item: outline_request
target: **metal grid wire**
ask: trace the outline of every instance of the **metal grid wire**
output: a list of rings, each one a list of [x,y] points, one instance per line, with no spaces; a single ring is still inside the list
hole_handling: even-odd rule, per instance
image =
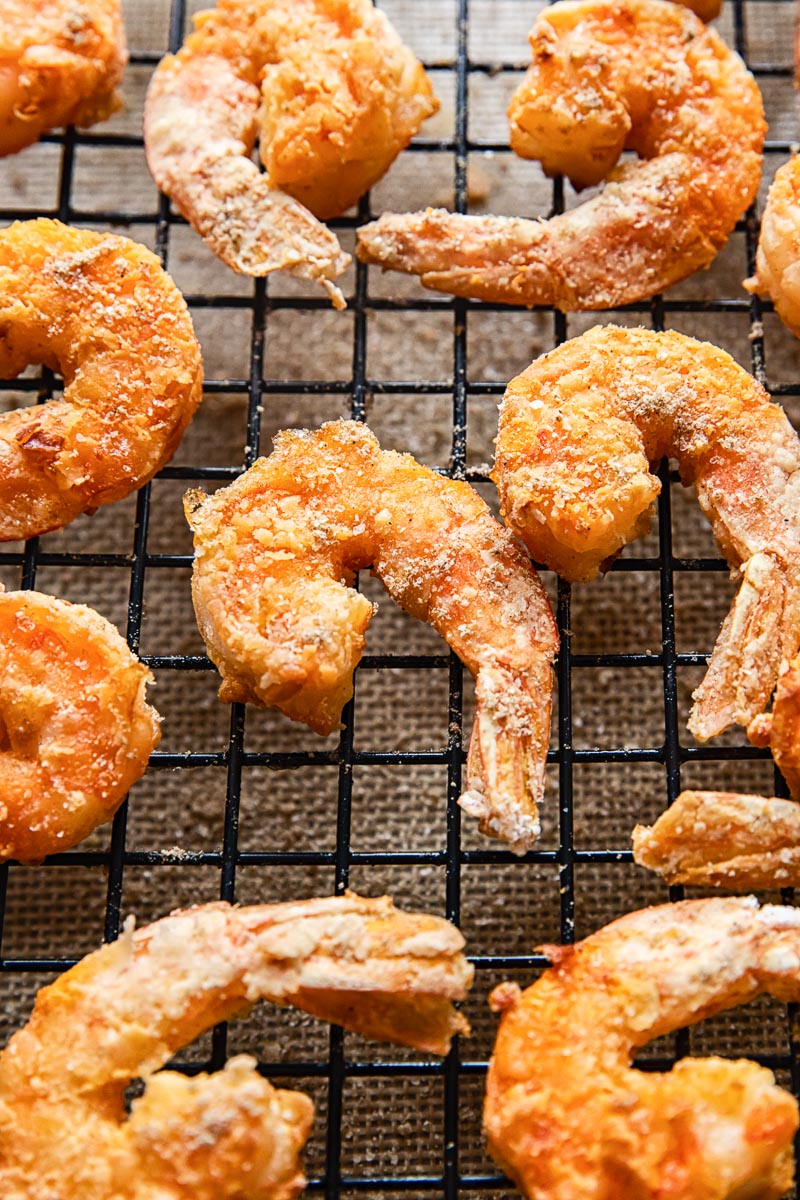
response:
[[[221,847],[181,856],[164,850],[126,848],[127,804],[116,814],[109,849],[81,849],[51,856],[40,870],[102,867],[107,873],[104,936],[115,939],[121,927],[124,877],[129,867],[178,872],[188,863],[219,872],[219,897],[235,901],[239,868],[309,866],[326,869],[330,887],[343,892],[355,867],[441,867],[444,884],[443,911],[459,924],[463,870],[478,865],[505,865],[523,873],[532,864],[549,864],[558,870],[560,937],[567,943],[575,937],[576,866],[631,862],[627,844],[595,849],[575,846],[573,769],[586,764],[653,764],[663,772],[662,802],[671,802],[679,792],[682,766],[692,762],[718,763],[763,758],[766,753],[741,744],[686,745],[678,711],[677,680],[680,670],[704,665],[710,646],[677,653],[673,582],[679,574],[719,573],[727,569],[719,558],[676,556],[672,546],[671,492],[677,476],[661,465],[657,553],[623,556],[613,571],[658,574],[662,650],[657,652],[575,654],[570,650],[571,588],[557,583],[557,615],[562,647],[557,666],[557,720],[550,760],[557,768],[557,789],[551,786],[546,803],[559,809],[557,847],[534,850],[519,861],[500,848],[463,848],[458,798],[464,761],[462,667],[448,654],[368,654],[359,671],[402,670],[449,673],[447,744],[431,750],[357,750],[358,695],[347,707],[338,747],[313,750],[277,750],[247,739],[245,707],[232,705],[227,746],[220,750],[156,751],[151,772],[207,767],[227,775]],[[211,485],[230,480],[257,457],[262,412],[272,396],[344,396],[353,419],[365,419],[370,399],[380,395],[452,397],[450,463],[439,465],[454,477],[485,484],[486,470],[468,466],[467,439],[469,400],[502,395],[504,383],[470,378],[467,351],[468,323],[475,312],[505,312],[504,308],[401,289],[401,299],[369,293],[376,275],[359,263],[348,304],[352,315],[352,370],[350,378],[290,381],[269,376],[273,364],[265,358],[265,332],[273,315],[287,309],[302,313],[310,333],[327,300],[285,293],[281,280],[254,283],[250,296],[191,294],[186,297],[194,315],[203,309],[228,310],[232,322],[250,321],[249,363],[241,378],[209,378],[205,394],[241,395],[247,398],[246,453],[238,466],[168,466],[158,478]],[[501,1175],[463,1169],[460,1153],[459,1101],[466,1082],[485,1073],[485,1059],[469,1057],[469,1044],[456,1045],[444,1064],[384,1053],[379,1059],[353,1056],[341,1030],[331,1029],[327,1054],[313,1059],[265,1062],[261,1068],[270,1077],[328,1081],[324,1168],[313,1176],[309,1187],[332,1198],[349,1191],[410,1192],[452,1198],[461,1190],[488,1191],[506,1186]],[[438,1168],[426,1173],[376,1170],[349,1175],[342,1166],[342,1128],[348,1119],[344,1086],[349,1079],[432,1078],[441,1082],[442,1155]],[[365,765],[438,765],[446,772],[447,814],[445,843],[438,849],[357,850],[351,847],[352,774]],[[238,829],[243,770],[251,766],[291,772],[312,765],[338,769],[335,848],[292,851],[269,849],[239,849]],[[574,746],[573,674],[586,668],[643,669],[663,696],[663,738],[654,744],[599,749]],[[150,572],[191,566],[190,555],[161,553],[148,547],[154,493],[150,484],[138,494],[131,546],[127,553],[58,552],[31,540],[23,549],[0,551],[0,566],[16,570],[22,587],[35,588],[41,568],[98,569],[128,573],[127,641],[139,652],[146,578]],[[455,209],[468,210],[468,159],[483,154],[509,155],[507,142],[470,137],[470,83],[472,77],[522,73],[527,63],[522,43],[517,61],[470,58],[470,0],[455,0],[454,58],[426,64],[436,78],[449,73],[455,85],[455,124],[452,138],[418,137],[410,151],[446,157],[453,165]],[[56,208],[1,208],[2,221],[50,215],[72,224],[113,225],[140,237],[144,226],[155,230],[155,247],[169,269],[172,230],[182,223],[162,195],[155,212],[127,209],[84,212],[73,201],[76,153],[83,147],[142,151],[140,135],[96,130],[49,135],[43,141],[61,146]],[[452,316],[452,372],[448,379],[396,380],[373,378],[367,372],[367,315],[411,311]],[[625,309],[659,330],[679,316],[714,313],[748,317],[753,373],[767,385],[762,315],[772,307],[742,293],[708,299],[657,298]],[[725,0],[732,7],[734,44],[761,82],[790,80],[790,65],[749,60],[747,28],[774,16],[775,2]],[[476,956],[476,990],[483,1004],[489,974],[520,970],[526,978],[546,961],[539,955],[489,953]],[[0,964],[8,996],[23,973],[59,972],[73,964],[67,956],[12,957],[2,953]],[[797,1046],[789,1012],[781,1051],[751,1056],[780,1072],[800,1095]],[[203,655],[172,653],[143,656],[151,668],[170,673],[212,670]],[[58,383],[47,371],[3,386],[47,400]],[[227,1029],[214,1031],[208,1061],[179,1064],[189,1071],[220,1068],[226,1057]],[[180,46],[187,22],[186,0],[173,0],[169,22],[169,49]],[[688,1035],[682,1034],[643,1065],[662,1069],[689,1048]],[[741,222],[748,274],[753,268],[758,226],[755,208]],[[156,45],[132,54],[133,67],[152,68],[168,47]],[[374,216],[367,196],[354,216],[333,222],[334,229],[351,229]],[[766,175],[792,148],[788,139],[767,143]],[[0,866],[0,939],[10,876],[19,866]],[[770,383],[773,396],[800,397],[800,372],[795,380]],[[571,336],[568,318],[552,314],[552,345]],[[552,183],[552,212],[564,211],[566,191],[558,179]],[[419,0],[420,28],[439,1]]]

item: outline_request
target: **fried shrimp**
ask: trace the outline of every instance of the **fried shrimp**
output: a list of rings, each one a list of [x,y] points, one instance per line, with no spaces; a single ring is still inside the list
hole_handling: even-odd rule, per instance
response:
[[[149,167],[157,183],[223,261],[237,272],[260,276],[279,269],[323,285],[337,308],[345,305],[334,280],[350,262],[334,235],[319,221],[342,213],[379,179],[438,104],[423,69],[386,19],[368,0],[219,0],[216,8],[195,17],[196,27],[177,56],[165,57],[153,76],[145,105],[145,142]],[[264,176],[249,157],[258,133]]]
[[[35,592],[25,591],[0,594],[0,858],[14,857],[32,863],[53,852],[70,848],[114,814],[132,785],[145,772],[149,758],[160,737],[158,713],[145,703],[145,684],[153,682],[150,672],[133,656],[115,628],[94,610]]]
[[[558,638],[547,597],[528,559],[468,484],[443,478],[405,454],[382,451],[374,435],[361,423],[339,421],[313,431],[285,431],[275,438],[275,449],[229,487],[211,496],[188,492],[184,506],[195,535],[194,602],[201,634],[222,676],[221,699],[276,707],[324,736],[339,727],[342,707],[353,694],[353,672],[361,656],[374,606],[350,586],[356,571],[371,566],[391,595],[408,613],[433,625],[476,678],[476,709],[461,807],[480,819],[482,832],[508,841],[515,852],[523,853],[538,834],[537,803],[543,792],[551,706],[551,666]]]
[[[707,673],[696,693],[688,728],[703,741],[735,723],[747,725],[768,706],[780,671],[800,649],[800,441],[782,409],[771,401],[763,388],[724,351],[678,333],[596,326],[540,358],[509,384],[501,408],[494,479],[500,493],[504,518],[534,556],[570,580],[589,580],[648,526],[650,509],[662,486],[649,468],[667,454],[677,459],[684,484],[692,483],[722,552],[742,583],[715,646]]]
[[[153,1075],[177,1051],[215,1023],[246,1014],[260,998],[293,1006],[366,1035],[444,1055],[453,1035],[469,1029],[451,1003],[464,998],[474,972],[461,953],[464,942],[458,930],[441,918],[396,910],[388,897],[371,900],[348,896],[239,908],[216,902],[174,914],[134,932],[130,923],[121,939],[89,955],[39,994],[28,1025],[14,1035],[0,1059],[0,1190],[5,1200],[66,1200],[74,1195],[93,1200],[288,1200],[305,1186],[299,1156],[313,1120],[313,1103],[302,1093],[275,1089],[257,1074],[255,1061],[243,1055],[231,1060],[223,1073],[188,1077],[169,1071]],[[130,1119],[125,1117],[124,1090],[138,1076],[148,1080],[144,1095],[133,1101]]]
[[[640,1072],[629,1065],[635,1051],[654,1038],[767,993],[783,1001],[800,1000],[800,911],[785,906],[759,906],[753,897],[690,901],[631,912],[573,947],[543,947],[554,965],[523,993],[512,983],[495,988],[490,1003],[503,1014],[488,1074],[484,1119],[491,1154],[530,1200],[732,1200],[777,1200],[792,1186],[792,1137],[798,1126],[797,1102],[777,1085],[771,1071],[745,1060],[683,1058],[667,1073]]]
[[[68,227],[50,219],[15,224],[0,232],[0,377],[13,378],[31,363],[40,362],[64,375],[64,395],[42,406],[11,411],[0,416],[0,542],[28,538],[65,525],[80,514],[125,496],[150,480],[171,457],[203,394],[200,351],[185,302],[154,254],[126,238]]]
[[[800,336],[800,156],[796,156],[779,169],[770,188],[762,217],[757,253],[755,275],[744,282],[745,288],[754,293],[771,298],[782,321],[795,335]]]
[[[108,118],[122,105],[116,90],[128,61],[120,0],[0,0],[0,155],[11,154],[35,142],[47,130],[66,124],[88,126]]]
[[[603,192],[574,210],[544,221],[453,214],[433,208],[417,214],[385,215],[358,231],[358,254],[362,261],[420,276],[425,287],[491,302],[554,306],[564,311],[582,311],[615,306],[649,297],[710,264],[753,199],[759,186],[765,125],[761,98],[755,81],[736,54],[686,8],[660,0],[579,0],[554,4],[541,12],[531,34],[534,62],[510,106],[512,148],[523,157],[540,160],[547,175],[564,173],[578,189],[608,180]],[[635,150],[644,161],[613,167],[624,148]]]
[[[651,827],[637,825],[633,833],[634,860],[641,866],[657,872],[669,883],[708,887],[713,886],[735,890],[800,886],[800,805],[793,800],[723,792],[684,791]]]

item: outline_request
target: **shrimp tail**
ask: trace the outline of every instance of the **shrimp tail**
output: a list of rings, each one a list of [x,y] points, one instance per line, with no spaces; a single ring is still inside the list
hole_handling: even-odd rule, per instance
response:
[[[693,694],[694,703],[688,723],[689,730],[700,741],[708,740],[735,723],[747,725],[767,707],[776,681],[776,668],[786,643],[794,633],[788,626],[795,624],[790,618],[785,574],[780,564],[770,553],[757,552],[742,567],[742,582],[718,637],[703,681]]]
[[[350,264],[350,256],[343,252],[336,237],[302,205],[287,194],[272,188],[249,160],[238,157],[202,164],[185,184],[185,203],[176,202],[185,216],[193,212],[197,230],[219,257],[237,273],[259,277],[280,270],[299,278],[313,281],[322,286],[338,311],[346,308],[345,297],[333,281]]]
[[[455,214],[443,209],[428,208],[423,212],[407,214],[386,214],[359,229],[357,255],[360,261],[419,276],[424,286],[451,294],[493,301],[527,304],[552,304],[568,290],[555,258],[551,235],[546,222],[504,217],[477,217]]]
[[[506,669],[485,667],[478,671],[476,682],[476,709],[466,767],[466,788],[458,803],[466,813],[479,819],[481,833],[508,841],[512,853],[525,854],[541,833],[537,807],[544,793],[546,760],[549,737],[551,710],[551,657],[543,656],[530,670],[523,684],[519,677]]]
[[[321,284],[338,310],[346,307],[342,292],[332,281],[346,269],[351,257],[343,252],[336,237],[297,200],[273,187],[249,157],[256,135],[260,93],[256,86],[241,76],[241,67],[218,54],[182,55],[164,58],[150,82],[145,112],[145,136],[148,165],[155,180],[215,252],[234,272],[261,277],[278,270]],[[203,96],[202,119],[198,118],[195,100]]]

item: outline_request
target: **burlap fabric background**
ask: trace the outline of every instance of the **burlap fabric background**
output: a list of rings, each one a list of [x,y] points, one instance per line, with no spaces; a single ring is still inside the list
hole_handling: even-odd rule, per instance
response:
[[[127,848],[179,852],[175,866],[125,867],[122,908],[145,922],[181,905],[217,898],[218,868],[191,864],[192,853],[221,848],[226,779],[224,766],[151,771],[131,793]],[[443,1162],[442,1075],[348,1079],[345,1085],[343,1171],[347,1176],[437,1175]],[[80,956],[102,940],[107,880],[102,870],[52,866],[9,870],[3,953],[9,960]],[[462,927],[474,955],[524,955],[538,942],[559,940],[559,879],[553,864],[515,862],[462,868]],[[352,849],[360,851],[443,849],[445,842],[445,767],[357,766],[353,778]],[[278,772],[245,767],[239,845],[242,850],[334,850],[336,831],[337,767]],[[572,675],[575,748],[660,747],[664,738],[662,671],[657,667],[576,669]],[[444,749],[447,737],[447,670],[383,670],[359,674],[355,723],[356,749]],[[665,804],[665,772],[659,763],[577,764],[574,769],[576,847],[626,851],[634,821],[655,817]],[[658,573],[611,573],[604,581],[574,589],[570,633],[573,653],[661,651]],[[353,315],[320,310],[271,312],[266,321],[264,374],[271,380],[349,380],[352,372]],[[373,380],[452,380],[452,318],[448,312],[368,312],[367,377]],[[90,215],[116,209],[156,214],[157,196],[140,146],[78,146],[71,203],[86,224],[106,228]],[[229,736],[229,709],[217,701],[215,673],[160,670],[152,699],[164,717],[161,752],[224,751]],[[467,330],[469,382],[505,381],[555,342],[552,314],[473,312]],[[409,450],[425,463],[446,467],[451,449],[451,395],[369,395],[368,421],[386,447]],[[141,650],[145,655],[202,654],[190,602],[188,569],[153,565],[146,570]],[[579,938],[624,911],[666,899],[666,888],[628,862],[576,865],[576,933]],[[535,165],[492,153],[471,155],[470,187],[474,211],[546,214],[552,190]],[[181,465],[241,465],[246,437],[246,397],[212,389],[174,460]],[[296,1014],[264,1008],[230,1030],[230,1049],[255,1052],[269,1061],[326,1060],[328,1030]],[[708,1022],[690,1034],[693,1053],[786,1053],[788,1028],[782,1006],[764,1002]],[[453,154],[422,152],[403,155],[372,195],[373,211],[452,203]],[[732,591],[725,574],[679,572],[675,578],[678,651],[709,653]],[[473,0],[469,49],[475,61],[524,63],[535,6],[515,0]],[[248,379],[251,327],[249,310],[193,307],[209,380]],[[0,206],[55,211],[62,147],[45,143],[0,164]],[[92,605],[124,630],[129,582],[127,568],[39,567],[39,589]],[[217,262],[191,229],[176,226],[170,237],[169,269],[189,296],[251,296],[253,287]],[[452,0],[393,0],[385,7],[426,62],[453,63],[456,51],[456,12]],[[388,891],[402,904],[444,911],[444,867],[353,867],[350,886],[368,895]],[[133,497],[41,540],[42,550],[128,553],[133,542]],[[236,892],[242,902],[278,900],[332,892],[333,867],[239,867]],[[745,6],[751,62],[790,64],[794,5],[759,1]],[[265,395],[261,447],[266,454],[276,429],[348,415],[350,396],[325,393],[303,396]],[[519,74],[489,71],[470,76],[470,137],[505,141],[505,106]],[[153,484],[149,554],[189,553],[191,543],[180,507],[184,481],[158,480]],[[746,268],[745,235],[738,232],[710,270],[673,289],[669,298],[739,297]],[[709,339],[752,367],[747,312],[708,314],[667,313],[668,326]],[[371,652],[443,652],[436,634],[405,617],[385,596],[368,638]],[[467,1174],[493,1174],[480,1134],[481,1072],[460,1078],[460,1169]],[[682,784],[772,792],[770,763],[709,763],[684,766]],[[277,714],[249,711],[245,748],[278,751],[333,746]],[[167,43],[168,0],[128,0],[126,10],[132,50],[162,51]],[[678,556],[717,553],[691,494],[673,486],[673,539]],[[462,1055],[476,1064],[489,1058],[495,1022],[485,1005],[489,989],[509,971],[480,970],[467,1009],[475,1033]],[[0,974],[2,1041],[24,1021],[37,988],[53,976],[27,972]],[[497,397],[472,394],[468,408],[468,463],[474,467],[491,462]],[[798,381],[798,344],[770,314],[764,320],[767,372],[772,384]],[[789,142],[797,135],[790,78],[775,73],[761,78],[773,140]],[[131,66],[125,80],[126,109],[101,131],[138,135],[149,66]],[[316,1096],[319,1115],[306,1157],[310,1176],[325,1172],[325,1078],[294,1081]],[[433,76],[443,109],[423,132],[429,139],[454,135],[455,74],[446,68]],[[417,282],[369,271],[370,296],[421,295]],[[558,846],[558,772],[551,768],[541,847]],[[682,739],[693,744],[683,725],[701,671],[679,670]],[[403,1054],[346,1037],[348,1059],[403,1058]],[[569,317],[569,336],[599,321],[649,322],[649,315]],[[282,278],[270,283],[271,294],[311,294]],[[154,221],[123,231],[153,245]],[[487,846],[465,819],[463,846]],[[764,188],[786,153],[767,155]],[[657,553],[655,532],[631,553]],[[18,586],[19,568],[1,568],[5,585]],[[107,827],[87,841],[92,849],[108,846]],[[207,1038],[184,1057],[207,1057]],[[730,10],[719,26],[732,42]],[[380,586],[366,579],[368,594],[380,599]],[[29,400],[4,392],[4,406]],[[786,407],[800,421],[798,402],[790,397]]]

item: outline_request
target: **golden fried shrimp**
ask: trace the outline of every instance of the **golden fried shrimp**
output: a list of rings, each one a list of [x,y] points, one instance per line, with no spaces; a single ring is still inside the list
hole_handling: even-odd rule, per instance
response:
[[[771,185],[762,217],[757,253],[755,275],[744,282],[745,288],[751,292],[771,298],[782,321],[795,335],[800,336],[800,156],[796,156],[779,168]]]
[[[657,872],[669,883],[707,887],[714,886],[735,890],[800,886],[800,805],[792,800],[733,793],[683,791],[652,827],[637,825],[633,833],[634,860],[641,866]]]
[[[465,943],[458,930],[441,918],[396,910],[388,897],[371,900],[348,896],[238,908],[217,902],[170,915],[134,933],[130,923],[121,939],[91,954],[38,995],[32,1016],[0,1056],[0,1190],[5,1200],[207,1200],[289,1200],[305,1186],[299,1156],[313,1120],[313,1103],[302,1093],[275,1089],[257,1074],[254,1060],[243,1055],[230,1061],[223,1073],[188,1078],[171,1071],[153,1074],[179,1049],[217,1022],[246,1014],[259,998],[288,1004],[367,1035],[444,1055],[454,1034],[469,1030],[450,1002],[464,998],[474,972],[460,952]],[[125,1117],[124,1090],[138,1076],[148,1080],[144,1095],[133,1101],[130,1119]]]
[[[425,73],[383,14],[367,0],[219,0],[216,8],[195,17],[196,28],[177,55],[165,57],[153,76],[145,105],[145,145],[152,176],[219,257],[237,272],[260,276],[279,269],[322,284],[337,307],[345,307],[341,292],[332,282],[350,262],[334,235],[319,221],[342,213],[382,176],[425,119],[439,108]],[[250,156],[257,134],[266,175],[260,175]]]
[[[433,625],[476,678],[476,709],[461,807],[480,819],[482,832],[508,841],[515,852],[523,853],[538,834],[537,803],[543,792],[551,706],[551,664],[559,643],[547,597],[528,559],[468,484],[443,478],[405,454],[382,451],[374,435],[361,423],[337,421],[313,431],[291,430],[278,434],[272,455],[261,459],[234,484],[210,497],[189,491],[184,506],[195,536],[193,595],[200,631],[223,679],[219,698],[275,707],[324,736],[339,727],[342,707],[353,694],[353,672],[361,656],[374,606],[350,586],[356,571],[371,566],[391,595],[410,614]]]
[[[149,757],[160,738],[158,713],[145,702],[145,684],[154,682],[150,673],[131,653],[115,628],[94,610],[32,591],[0,593],[0,858],[15,857],[28,863],[42,860],[47,854],[72,847],[99,825],[110,819],[135,781],[145,773]]]
[[[125,496],[150,480],[171,457],[202,396],[202,367],[200,351],[185,302],[154,254],[126,238],[69,227],[50,219],[15,223],[0,233],[0,377],[13,378],[31,363],[40,362],[60,372],[64,379],[64,397],[41,406],[10,411],[0,416],[0,541],[28,538],[65,525],[80,514]]]
[[[45,131],[68,123],[85,127],[106,119],[122,106],[117,91],[128,59],[120,0],[0,0],[0,156],[16,152],[36,141]]]
[[[358,230],[358,254],[362,261],[418,275],[427,288],[494,302],[554,306],[564,311],[583,311],[620,305],[650,296],[709,265],[757,193],[766,125],[758,86],[737,55],[687,9],[663,0],[568,0],[543,9],[531,34],[534,62],[510,106],[512,148],[523,157],[540,160],[547,175],[566,174],[578,189],[609,180],[601,194],[571,211],[544,221],[453,214],[432,208],[418,214],[386,215]],[[624,148],[635,150],[644,161],[613,167]]]
[[[501,407],[495,472],[504,518],[534,556],[570,580],[591,580],[626,544],[646,530],[651,506],[662,486],[649,469],[667,455],[677,459],[683,481],[696,485],[698,499],[725,557],[742,582],[716,643],[706,676],[697,690],[688,728],[704,741],[736,722],[747,726],[768,705],[780,671],[800,649],[800,441],[782,409],[771,401],[762,387],[724,351],[678,333],[598,326],[541,357],[509,384]]]
[[[492,1007],[504,1011],[488,1073],[484,1120],[491,1154],[530,1200],[612,1200],[776,1200],[788,1190],[793,1180],[792,1137],[798,1126],[797,1102],[776,1084],[772,1072],[746,1060],[683,1058],[667,1073],[640,1072],[629,1067],[635,1051],[654,1038],[767,993],[783,1001],[800,1000],[800,911],[785,906],[759,906],[753,897],[690,901],[631,912],[573,947],[542,947],[554,965],[522,994],[516,985],[503,984],[491,994]]]

